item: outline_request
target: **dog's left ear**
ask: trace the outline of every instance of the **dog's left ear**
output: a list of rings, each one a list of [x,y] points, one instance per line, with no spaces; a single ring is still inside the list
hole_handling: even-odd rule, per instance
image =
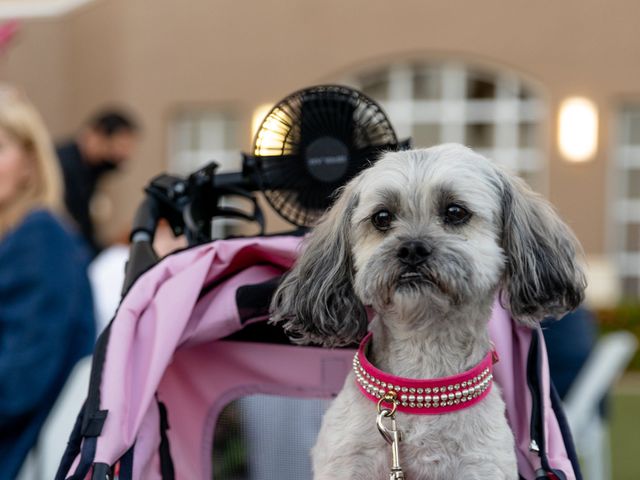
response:
[[[358,201],[354,186],[357,178],[347,185],[329,212],[325,214],[307,239],[304,250],[292,269],[285,277],[276,291],[271,303],[271,322],[284,322],[284,329],[296,343],[318,343],[327,346],[344,346],[359,341],[367,331],[368,320],[365,308],[354,292],[353,281],[354,274],[350,240],[352,212]]]
[[[581,252],[579,243],[566,224],[561,220],[548,202],[529,188],[524,181],[500,171],[503,189],[503,247],[506,257],[506,265],[503,289],[503,293],[507,293],[508,307],[513,317],[523,323],[533,326],[547,316],[558,317],[576,308],[583,300],[586,281],[578,256]]]

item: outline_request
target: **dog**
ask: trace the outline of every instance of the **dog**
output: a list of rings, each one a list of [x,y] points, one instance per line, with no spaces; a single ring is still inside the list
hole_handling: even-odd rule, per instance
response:
[[[580,305],[587,282],[579,262],[580,248],[575,236],[543,198],[531,190],[525,182],[468,148],[452,143],[429,148],[385,153],[376,163],[364,170],[343,188],[335,203],[309,235],[304,251],[276,290],[271,305],[271,322],[280,323],[295,342],[337,347],[360,341],[369,330],[373,336],[364,359],[381,371],[402,379],[441,379],[468,371],[483,362],[492,348],[487,327],[496,295],[515,320],[533,328],[546,316],[558,317]],[[418,389],[422,394],[407,395],[391,381],[384,389],[354,359],[354,370],[325,414],[312,456],[314,479],[371,479],[391,478],[391,448],[377,432],[375,400],[386,417],[393,416],[402,435],[398,450],[402,472],[409,480],[518,479],[513,436],[505,416],[505,406],[497,385],[492,385],[489,367],[464,388],[453,384],[426,395],[430,388]],[[420,405],[424,411],[442,409],[436,414],[412,414],[410,405]],[[376,315],[369,324],[368,308]]]

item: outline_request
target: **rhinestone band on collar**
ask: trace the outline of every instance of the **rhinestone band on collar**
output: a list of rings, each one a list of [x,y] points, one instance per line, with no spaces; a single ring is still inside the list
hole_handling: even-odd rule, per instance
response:
[[[479,364],[467,371],[453,376],[427,380],[398,377],[382,372],[371,364],[366,358],[365,351],[372,334],[368,333],[361,343],[359,348],[354,357],[353,364],[357,385],[363,394],[375,403],[387,393],[395,391],[398,401],[397,410],[407,413],[420,414],[441,414],[466,408],[479,402],[489,393],[493,382],[493,365],[497,360],[497,355],[494,350],[490,351]]]

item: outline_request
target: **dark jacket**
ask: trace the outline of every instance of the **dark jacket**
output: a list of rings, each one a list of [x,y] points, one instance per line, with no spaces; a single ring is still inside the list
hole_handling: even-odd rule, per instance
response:
[[[30,449],[36,444],[39,431],[73,367],[78,360],[92,351],[95,335],[92,301],[90,287],[86,274],[87,252],[53,215],[43,209],[31,213],[0,241],[0,479],[14,479]]]
[[[93,255],[97,255],[102,248],[96,237],[94,224],[90,212],[90,202],[95,193],[98,181],[105,174],[116,169],[115,165],[106,161],[95,165],[91,164],[85,160],[76,142],[72,141],[57,146],[56,150],[63,174],[65,189],[65,204],[67,210],[77,224],[86,241],[93,250]]]
[[[595,345],[597,334],[597,325],[593,314],[586,307],[582,306],[558,320],[552,318],[543,320],[542,329],[547,349],[551,379],[561,399],[564,399]]]

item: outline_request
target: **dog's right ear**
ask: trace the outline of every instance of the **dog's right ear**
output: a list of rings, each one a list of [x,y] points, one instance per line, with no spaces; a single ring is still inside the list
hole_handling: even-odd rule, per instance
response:
[[[353,266],[350,237],[350,225],[352,213],[359,199],[354,192],[356,179],[347,185],[334,205],[321,219],[306,241],[304,250],[292,269],[285,277],[276,291],[271,303],[271,322],[284,322],[284,329],[296,343],[318,343],[327,346],[344,346],[359,341],[367,332],[367,314],[364,306],[356,296],[353,287]]]

